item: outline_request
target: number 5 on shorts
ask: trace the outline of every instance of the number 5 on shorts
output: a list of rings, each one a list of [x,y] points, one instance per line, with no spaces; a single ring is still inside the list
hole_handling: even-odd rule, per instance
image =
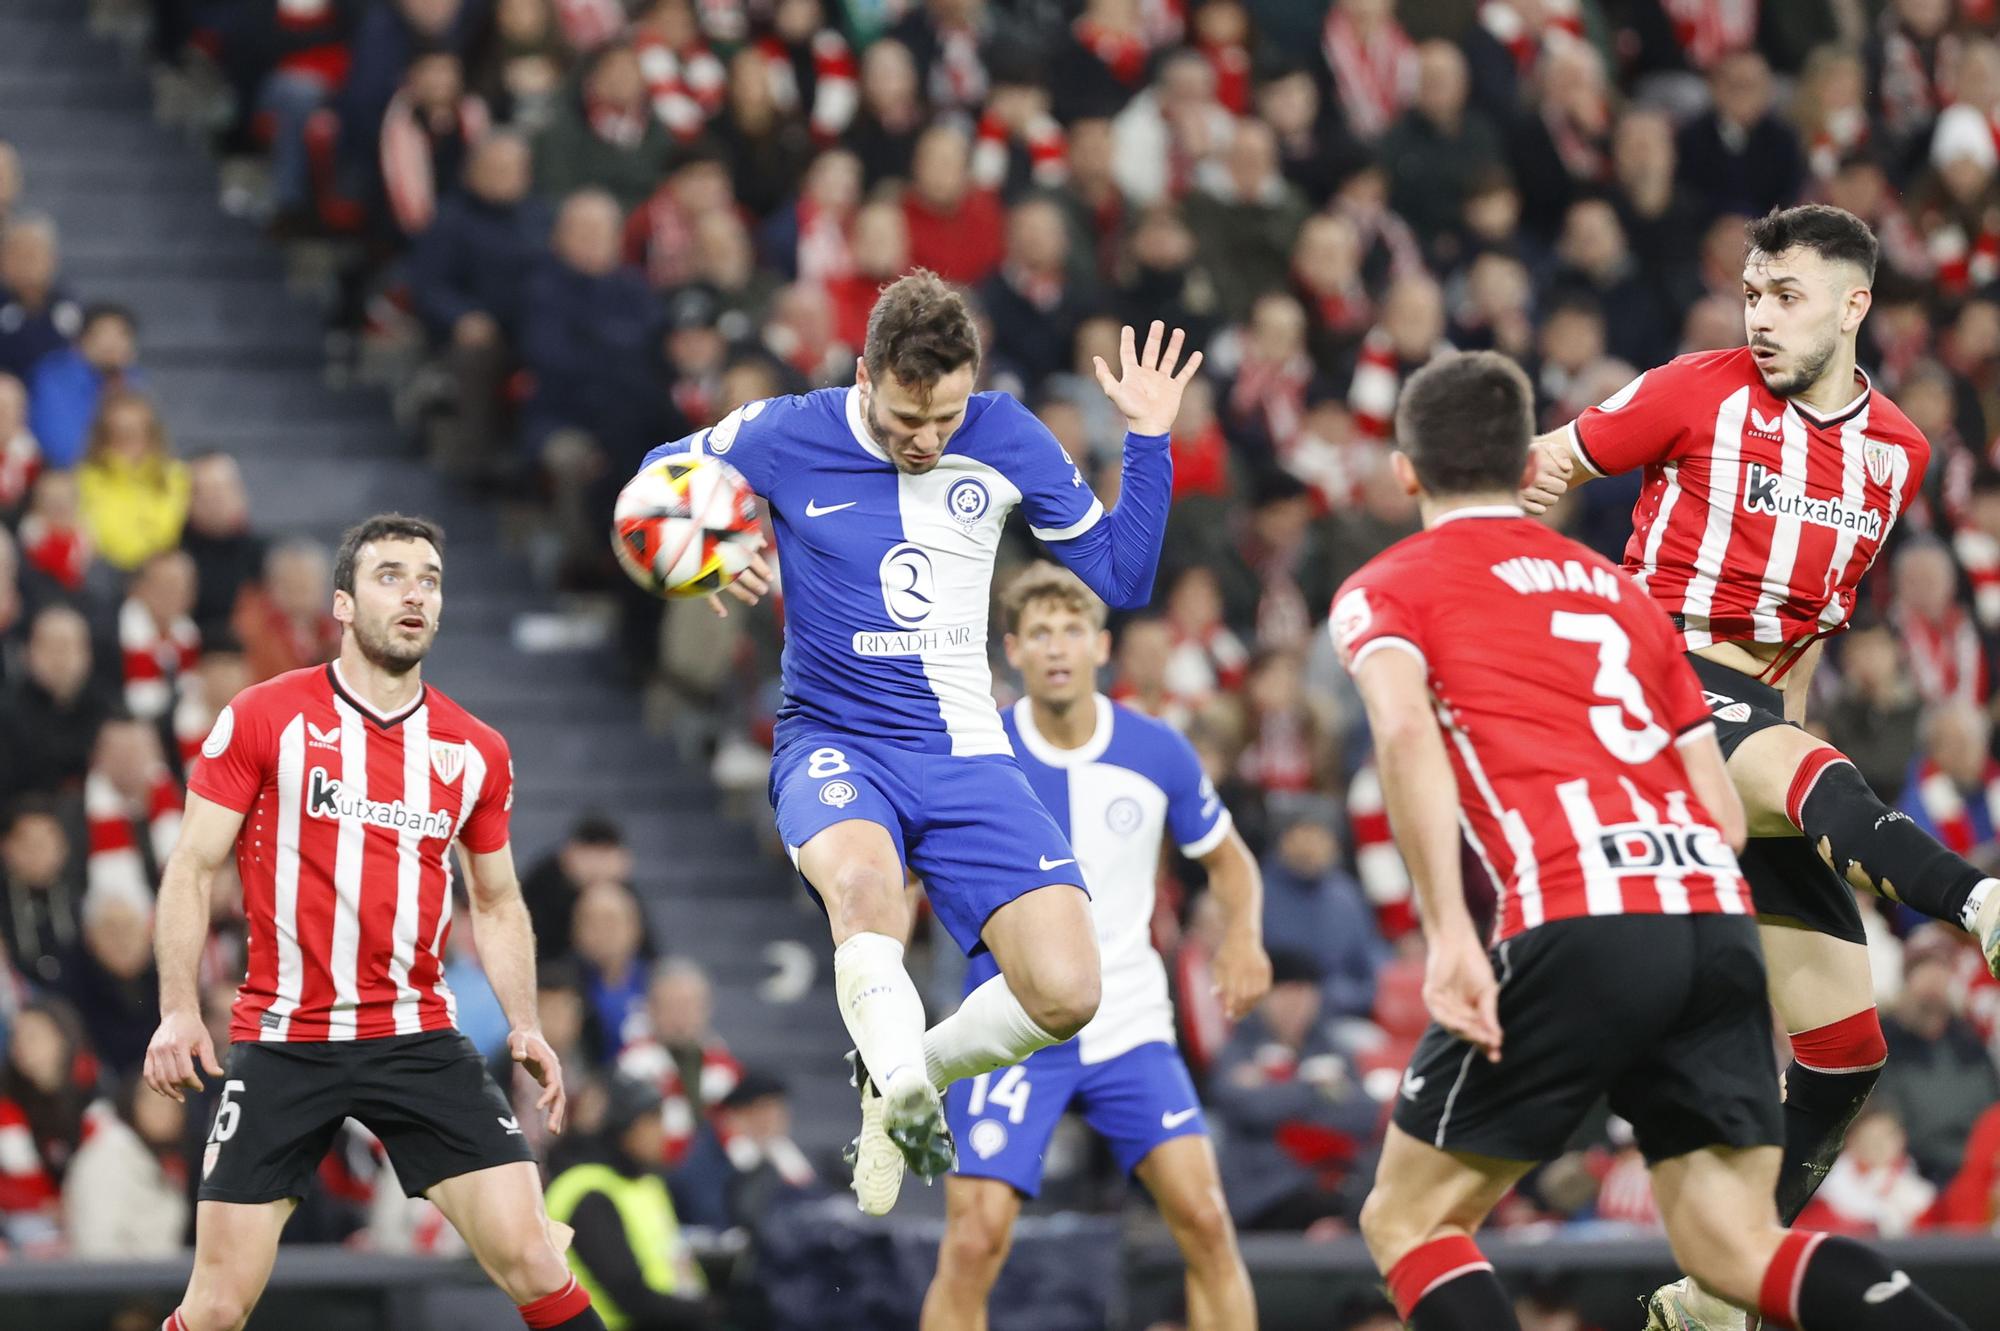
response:
[[[216,1116],[207,1140],[208,1144],[219,1144],[227,1141],[234,1135],[239,1125],[243,1106],[232,1097],[246,1089],[243,1080],[232,1079],[225,1082],[218,1105]]]

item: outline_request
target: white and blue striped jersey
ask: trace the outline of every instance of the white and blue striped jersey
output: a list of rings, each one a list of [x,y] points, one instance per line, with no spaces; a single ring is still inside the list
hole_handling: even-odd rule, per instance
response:
[[[1101,1063],[1151,1041],[1174,1042],[1173,1011],[1165,966],[1150,940],[1163,838],[1167,835],[1192,859],[1210,853],[1231,833],[1233,821],[1187,740],[1168,724],[1119,705],[1100,694],[1095,696],[1096,724],[1090,740],[1075,750],[1052,746],[1035,728],[1029,699],[1023,699],[1003,714],[1003,726],[1030,784],[1068,838],[1088,891],[1100,949],[1102,988],[1098,1012],[1077,1036],[1081,1062]],[[973,957],[966,992],[998,971],[990,953]]]
[[[961,755],[1006,754],[1010,749],[993,702],[987,649],[992,573],[1004,522],[1017,505],[1034,533],[1106,601],[1121,608],[1144,604],[1150,596],[1171,492],[1171,458],[1166,436],[1126,436],[1121,501],[1108,513],[1053,435],[1021,404],[1002,393],[977,393],[934,470],[920,476],[900,473],[864,425],[859,388],[832,388],[745,404],[709,429],[652,450],[645,460],[688,451],[724,458],[766,499],[774,519],[785,599],[784,693],[775,739],[782,750],[788,733],[832,728],[930,753]]]

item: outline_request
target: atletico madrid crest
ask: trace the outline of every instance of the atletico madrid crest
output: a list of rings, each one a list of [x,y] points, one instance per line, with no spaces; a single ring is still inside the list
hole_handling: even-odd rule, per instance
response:
[[[431,741],[430,746],[430,760],[431,766],[438,779],[448,785],[456,781],[462,772],[465,764],[465,745],[461,742]]]
[[[1896,455],[1899,450],[1897,445],[1882,441],[1864,440],[1864,457],[1867,474],[1877,485],[1887,485],[1892,474]]]

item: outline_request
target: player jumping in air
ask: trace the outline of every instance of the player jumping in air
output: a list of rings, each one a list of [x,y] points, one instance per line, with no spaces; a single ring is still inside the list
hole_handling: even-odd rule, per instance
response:
[[[1875,1009],[1861,917],[1848,884],[1874,891],[1974,933],[1990,967],[2000,974],[2000,892],[1989,877],[1878,799],[1846,756],[1802,727],[1809,685],[1825,639],[1847,626],[1858,587],[1896,520],[1918,493],[1930,450],[1923,436],[1856,365],[1856,335],[1870,307],[1878,244],[1863,221],[1835,207],[1811,205],[1774,212],[1750,225],[1743,280],[1748,347],[1683,356],[1646,373],[1565,428],[1535,440],[1536,469],[1522,497],[1531,512],[1594,477],[1643,467],[1645,480],[1623,566],[1672,616],[1711,706],[1730,776],[1747,809],[1750,843],[1741,860],[1762,927],[1774,1003],[1791,1036],[1794,1057],[1786,1073],[1786,1140],[1778,1206],[1787,1223],[1798,1215],[1839,1153],[1846,1129],[1880,1075],[1887,1051]],[[1719,1331],[1744,1325],[1739,1315],[1684,1283],[1662,1290],[1648,1303],[1652,1324],[1663,1331]]]
[[[1347,581],[1334,605],[1330,629],[1364,700],[1393,829],[1417,890],[1429,953],[1423,995],[1434,1019],[1404,1077],[1361,1229],[1402,1315],[1419,1331],[1506,1331],[1519,1323],[1472,1236],[1492,1207],[1537,1161],[1555,1155],[1601,1095],[1633,1125],[1676,1256],[1714,1291],[1782,1326],[1817,1331],[1964,1331],[1964,1325],[1860,1243],[1782,1228],[1773,1203],[1783,1131],[1759,936],[1732,846],[1744,844],[1744,821],[1698,680],[1682,659],[1673,627],[1630,576],[1524,515],[1514,499],[1528,465],[1532,392],[1517,366],[1490,352],[1439,359],[1409,380],[1398,407],[1396,473],[1420,499],[1426,531],[1391,547]],[[1490,955],[1474,934],[1459,878],[1461,825],[1500,892]]]
[[[219,715],[191,771],[185,822],[159,887],[156,949],[163,1018],[144,1059],[147,1085],[178,1100],[206,1076],[224,1079],[202,1163],[193,1275],[164,1331],[226,1331],[243,1326],[268,1281],[283,1227],[342,1122],[352,1115],[381,1140],[405,1192],[435,1202],[530,1328],[603,1328],[546,1223],[538,1170],[511,1107],[455,1025],[455,1001],[442,976],[442,956],[452,911],[450,848],[457,842],[484,969],[511,1023],[509,1049],[544,1088],[537,1104],[556,1133],[566,1111],[560,1064],[538,1029],[532,936],[508,841],[514,775],[505,739],[421,679],[421,664],[437,634],[442,603],[442,532],[430,522],[388,513],[348,531],[336,555],[334,613],[344,629],[337,661],[286,673],[241,692]],[[226,1072],[203,1025],[196,980],[214,874],[233,853],[249,922],[247,974],[235,999]]]
[[[1022,1197],[1038,1193],[1045,1149],[1061,1116],[1074,1105],[1152,1194],[1187,1263],[1188,1322],[1193,1331],[1252,1331],[1256,1312],[1194,1086],[1174,1043],[1173,1009],[1165,969],[1149,938],[1164,836],[1204,866],[1228,920],[1214,969],[1229,1018],[1248,1012],[1268,987],[1272,971],[1261,940],[1261,880],[1257,866],[1188,742],[1169,726],[1112,702],[1096,691],[1096,674],[1110,659],[1104,605],[1070,573],[1043,562],[1019,574],[1002,594],[1008,660],[1021,674],[1026,694],[1002,719],[1029,783],[1069,840],[1089,891],[1102,965],[1102,997],[1096,1015],[1073,1040],[1038,1051],[1021,1064],[956,1083],[947,1092],[948,1120],[961,1149],[958,1168],[946,1185],[947,1227],[922,1317],[923,1331],[984,1331],[989,1295],[1006,1257]],[[984,954],[969,968],[968,991],[987,981],[996,967]]]
[[[919,271],[885,288],[871,314],[854,386],[747,403],[713,427],[654,450],[645,461],[685,451],[726,458],[770,505],[783,558],[787,626],[770,790],[781,838],[829,916],[838,1002],[857,1051],[863,1115],[853,1181],[862,1210],[881,1215],[894,1204],[906,1163],[929,1180],[953,1161],[938,1089],[960,1078],[1007,1066],[1078,1033],[1098,1008],[1099,953],[1074,851],[1016,764],[991,695],[987,624],[994,556],[1007,515],[1020,506],[1033,533],[1113,606],[1140,606],[1150,598],[1172,486],[1168,432],[1200,352],[1177,371],[1183,336],[1153,323],[1142,351],[1124,329],[1118,377],[1099,360],[1097,381],[1127,419],[1120,502],[1107,513],[1048,429],[1011,396],[973,391],[981,348],[965,301],[932,273]],[[922,878],[940,922],[966,954],[990,949],[1000,971],[929,1032],[920,996],[903,965],[906,866]],[[762,578],[733,586],[749,600]]]

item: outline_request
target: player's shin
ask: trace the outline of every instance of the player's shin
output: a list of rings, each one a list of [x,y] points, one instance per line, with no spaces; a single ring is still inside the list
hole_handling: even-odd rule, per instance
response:
[[[1991,879],[1941,844],[1906,815],[1887,806],[1872,792],[1851,762],[1831,748],[1821,748],[1806,759],[1795,773],[1787,796],[1786,811],[1791,820],[1845,880],[1904,903],[1928,916],[1971,930]]]
[[[1519,1331],[1519,1325],[1505,1292],[1488,1261],[1470,1236],[1457,1235],[1436,1239],[1408,1253],[1386,1274],[1389,1288],[1400,1316],[1416,1331]]]
[[[1888,1053],[1876,1010],[1871,1008],[1836,1022],[1791,1036],[1794,1057],[1785,1074],[1785,1133],[1783,1164],[1778,1183],[1777,1201],[1780,1220],[1788,1225],[1797,1218],[1839,1156],[1847,1130],[1879,1078]]]
[[[1802,1331],[1968,1331],[1967,1325],[1928,1296],[1904,1271],[1896,1269],[1868,1247],[1841,1237],[1792,1230],[1783,1239],[1761,1285],[1760,1310],[1768,1325]]]
[[[878,1087],[885,1087],[903,1068],[919,1072],[925,1065],[925,1017],[921,998],[905,967],[903,944],[883,934],[864,932],[850,937],[835,950],[834,963],[837,997],[843,1019],[863,1063]]]
[[[1047,1031],[1028,1014],[1001,975],[995,975],[966,996],[957,1011],[923,1034],[923,1053],[926,1070],[933,1084],[942,1088],[957,1080],[1015,1064],[1037,1050],[1060,1042],[1058,1037]]]

